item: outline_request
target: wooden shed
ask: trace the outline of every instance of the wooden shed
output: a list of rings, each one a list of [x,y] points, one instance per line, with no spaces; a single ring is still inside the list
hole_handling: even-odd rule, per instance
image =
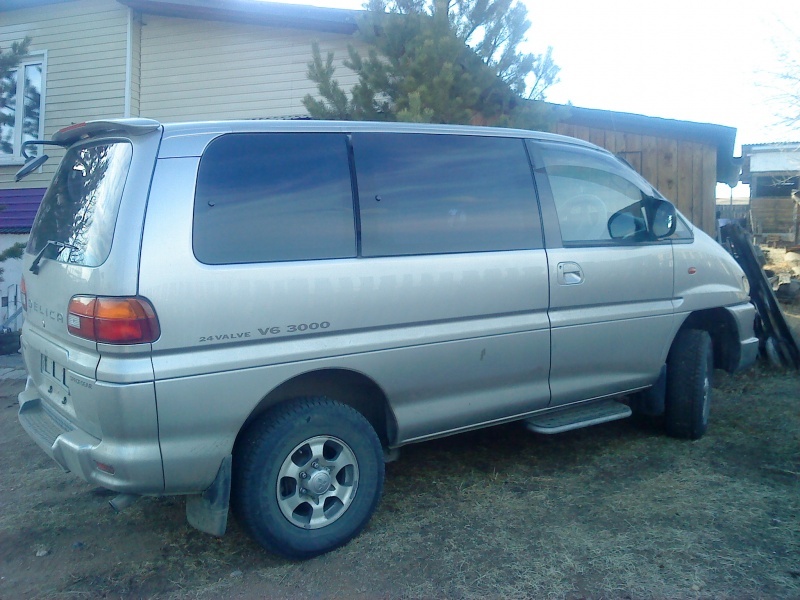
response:
[[[696,225],[712,236],[716,236],[716,182],[735,185],[738,179],[741,160],[733,157],[736,129],[720,125],[665,119],[633,114],[568,106],[559,107],[553,106],[558,117],[554,132],[579,138],[605,148],[624,159],[663,194],[677,206],[680,211]]]
[[[750,184],[750,208],[751,226],[756,237],[760,242],[795,244],[800,243],[800,141],[743,145],[742,149],[744,161],[742,177],[742,182]]]

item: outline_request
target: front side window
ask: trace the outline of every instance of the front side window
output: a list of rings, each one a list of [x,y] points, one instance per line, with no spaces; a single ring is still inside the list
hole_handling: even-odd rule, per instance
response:
[[[694,238],[691,227],[680,215],[677,215],[676,228],[674,234],[669,238],[674,240],[689,241],[693,240]]]
[[[33,254],[46,251],[45,257],[73,264],[91,267],[100,266],[106,259],[110,252],[120,202],[129,170],[132,154],[132,146],[128,141],[96,143],[69,148],[42,201],[31,231],[31,236],[27,246],[27,252]]]
[[[44,61],[40,58],[23,60],[17,67],[0,79],[0,162],[18,162],[21,156],[21,146],[24,141],[42,138],[43,119],[42,93],[44,84]],[[28,156],[38,153],[38,147],[28,147]]]
[[[193,247],[196,258],[206,264],[227,264],[356,257],[356,240],[353,203],[346,135],[334,133],[254,133],[224,135],[211,142],[202,157],[197,177],[193,227]]]
[[[539,212],[530,166],[523,141],[519,139],[470,136],[381,133],[355,133],[353,139],[361,215],[362,251],[364,256],[384,256],[533,249],[542,247]]]
[[[553,197],[561,231],[562,240],[565,245],[577,245],[612,242],[609,219],[619,213],[624,213],[626,225],[638,234],[637,239],[651,239],[647,234],[647,205],[648,195],[637,185],[618,161],[595,152],[544,145],[541,153]]]

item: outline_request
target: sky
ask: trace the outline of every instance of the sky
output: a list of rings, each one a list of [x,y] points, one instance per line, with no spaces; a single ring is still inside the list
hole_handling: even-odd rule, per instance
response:
[[[574,2],[541,2],[526,0],[532,24],[528,37],[536,52],[549,45],[553,47],[555,61],[561,66],[561,82],[549,90],[548,99],[555,102],[569,101],[578,106],[644,114],[652,116],[720,124],[737,128],[737,143],[789,141],[786,136],[800,138],[800,133],[774,126],[779,106],[770,100],[776,95],[772,75],[779,70],[778,49],[789,47],[791,34],[800,35],[800,2],[796,0],[729,0],[725,2],[702,0]],[[796,39],[790,42],[798,47]]]
[[[783,141],[800,141],[800,132],[778,124],[783,107],[778,100],[776,74],[781,70],[780,51],[793,48],[800,52],[800,0],[693,0],[609,0],[605,2],[574,1],[548,2],[525,0],[532,23],[528,38],[533,51],[540,52],[549,45],[553,47],[554,59],[561,68],[560,82],[549,90],[547,100],[563,103],[570,102],[579,106],[730,126],[737,129],[735,155],[741,154],[741,144]],[[749,186],[739,185],[733,192],[735,196],[748,196]],[[719,184],[717,196],[726,197],[732,192],[728,186]]]
[[[776,101],[775,74],[780,71],[779,50],[793,48],[800,53],[800,0],[524,0],[531,23],[526,50],[539,53],[552,45],[555,62],[561,67],[560,82],[548,90],[546,100],[560,103],[570,102],[577,106],[730,126],[737,129],[737,155],[741,144],[782,141],[800,141],[800,131],[776,125],[782,106]],[[361,0],[282,0],[299,3],[344,8],[361,8]]]

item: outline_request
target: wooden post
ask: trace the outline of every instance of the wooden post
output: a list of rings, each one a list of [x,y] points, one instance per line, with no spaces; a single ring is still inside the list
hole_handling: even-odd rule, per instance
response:
[[[682,141],[678,143],[678,156],[677,206],[680,211],[689,216],[692,212],[692,205],[694,200],[692,180],[693,174],[693,143]]]
[[[716,196],[716,148],[705,146],[703,154],[703,195],[699,198],[695,199],[695,202],[701,202],[699,206],[702,216],[698,225],[707,233],[713,237],[716,237],[716,220],[715,216]]]
[[[657,145],[658,169],[657,187],[662,194],[676,204],[677,196],[677,175],[678,171],[677,156],[677,141],[673,139],[663,138],[657,138]]]
[[[642,176],[649,181],[653,186],[658,187],[658,162],[657,139],[651,136],[642,136]]]
[[[704,156],[703,149],[701,144],[692,144],[692,210],[687,215],[697,227],[701,227],[702,211],[702,199],[704,194],[703,179],[703,164]]]

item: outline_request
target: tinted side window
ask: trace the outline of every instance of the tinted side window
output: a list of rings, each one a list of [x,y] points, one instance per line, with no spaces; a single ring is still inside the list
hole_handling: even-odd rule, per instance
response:
[[[542,156],[552,192],[561,230],[562,241],[567,244],[611,242],[608,224],[609,218],[616,213],[624,211],[642,227],[646,229],[645,200],[647,196],[626,172],[622,164],[611,158],[595,152],[576,149],[565,149],[542,145]]]
[[[522,139],[444,135],[364,133],[353,135],[361,214],[362,250],[364,256],[379,256],[529,249],[541,247],[540,220],[530,167]]]
[[[222,264],[355,257],[356,249],[352,194],[346,138],[343,134],[291,133],[258,133],[254,134],[228,134],[216,139],[209,145],[200,162],[195,199],[193,230],[193,246],[196,257],[205,264]]]

